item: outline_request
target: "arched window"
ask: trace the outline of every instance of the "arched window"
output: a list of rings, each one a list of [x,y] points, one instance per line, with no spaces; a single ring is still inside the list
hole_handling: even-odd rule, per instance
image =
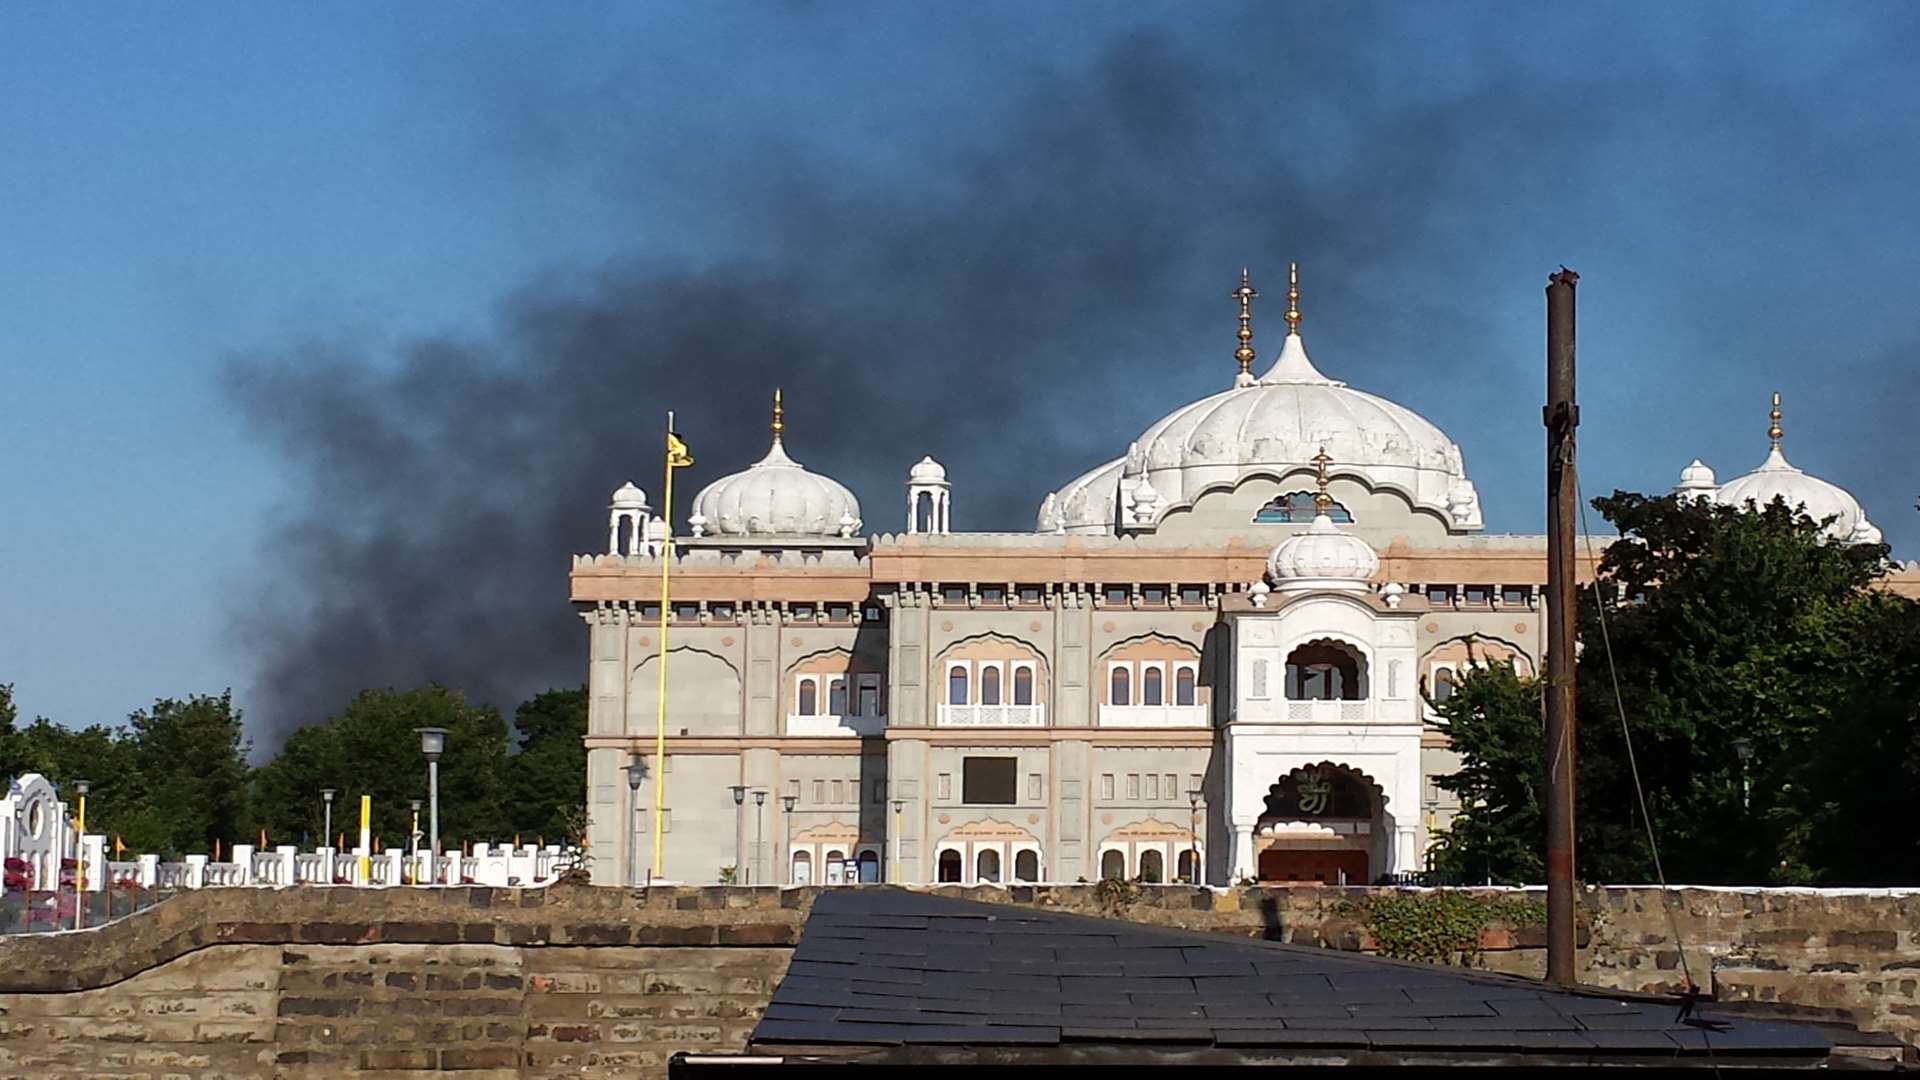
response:
[[[980,703],[984,705],[1001,705],[1001,672],[997,665],[983,665],[980,674]]]
[[[969,703],[968,672],[966,666],[956,665],[949,669],[949,705],[963,705]]]
[[[996,883],[1000,881],[1000,854],[997,849],[989,847],[980,850],[976,857],[976,877],[979,882]]]
[[[796,713],[803,716],[811,716],[817,714],[818,693],[816,681],[810,677],[799,680]]]
[[[1013,705],[1033,705],[1034,681],[1034,670],[1029,664],[1015,667],[1013,675]]]
[[[1164,705],[1164,673],[1159,666],[1146,666],[1142,672],[1141,703],[1148,706]]]
[[[802,885],[811,884],[811,857],[810,852],[803,850],[793,852],[792,879],[791,884]]]
[[[1198,861],[1197,852],[1191,848],[1181,850],[1178,860],[1178,868],[1179,880],[1188,883],[1197,883],[1198,879],[1197,875]]]
[[[1127,666],[1115,666],[1112,670],[1110,678],[1110,704],[1118,706],[1126,706],[1131,704],[1131,672]]]
[[[1038,855],[1036,851],[1027,848],[1016,853],[1014,861],[1014,874],[1015,880],[1023,882],[1033,882],[1038,880]]]
[[[1181,666],[1176,669],[1175,680],[1175,704],[1179,706],[1190,706],[1196,704],[1196,670],[1190,666]]]
[[[1139,859],[1139,876],[1142,881],[1149,883],[1160,883],[1163,879],[1163,857],[1159,849],[1150,847],[1141,851]]]
[[[1433,691],[1432,696],[1436,702],[1448,700],[1452,695],[1456,687],[1454,675],[1451,669],[1443,667],[1436,670],[1433,682]]]
[[[1101,879],[1112,880],[1124,879],[1126,875],[1125,856],[1120,850],[1110,849],[1103,854],[1101,861]]]
[[[963,862],[961,854],[958,850],[948,849],[939,854],[937,879],[939,883],[959,883],[962,878],[962,868]]]
[[[858,880],[862,883],[876,883],[880,881],[878,855],[873,849],[867,849],[858,854]]]
[[[1318,511],[1313,506],[1313,491],[1291,491],[1284,495],[1277,495],[1253,516],[1253,524],[1258,525],[1309,525]],[[1353,520],[1353,513],[1337,502],[1327,506],[1327,520],[1350,524]]]
[[[845,677],[834,677],[829,680],[828,713],[834,716],[843,716],[848,714],[848,706],[847,683]]]
[[[1361,683],[1362,665],[1360,657],[1345,647],[1328,641],[1316,641],[1296,648],[1287,658],[1286,692],[1290,700],[1360,700],[1363,696]]]
[[[833,885],[845,883],[844,869],[845,854],[839,850],[831,850],[826,853],[824,878],[826,884]]]

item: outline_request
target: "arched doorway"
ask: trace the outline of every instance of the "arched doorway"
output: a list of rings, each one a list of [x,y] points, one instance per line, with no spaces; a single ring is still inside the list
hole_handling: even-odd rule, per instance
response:
[[[960,883],[962,879],[962,857],[959,851],[951,848],[940,853],[938,860],[938,870],[937,879],[939,883]]]
[[[993,848],[983,848],[977,852],[976,869],[976,880],[985,883],[998,883],[1000,879],[1000,852]]]
[[[1120,880],[1126,877],[1125,855],[1122,851],[1110,849],[1104,853],[1101,859],[1101,878],[1107,880]]]
[[[860,852],[857,859],[858,867],[858,880],[862,883],[878,883],[880,879],[878,854],[872,849],[865,849]]]
[[[1139,865],[1139,877],[1143,882],[1153,884],[1161,883],[1164,875],[1162,852],[1154,848],[1148,848],[1141,851]]]
[[[793,853],[792,884],[801,885],[807,885],[812,883],[811,866],[811,856],[810,852],[802,850]]]
[[[1038,853],[1032,849],[1024,849],[1016,853],[1014,861],[1014,879],[1023,882],[1036,882],[1039,876],[1038,865]]]
[[[1259,848],[1256,865],[1258,879],[1269,882],[1311,882],[1333,885],[1368,884],[1374,867],[1372,852],[1381,822],[1384,793],[1366,775],[1346,766],[1326,762],[1293,770],[1268,789],[1256,841]]]

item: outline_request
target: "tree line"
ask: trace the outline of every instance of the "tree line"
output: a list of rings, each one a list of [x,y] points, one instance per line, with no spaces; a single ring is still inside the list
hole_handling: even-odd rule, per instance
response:
[[[1579,876],[1594,882],[1654,882],[1656,849],[1667,880],[1682,883],[1920,884],[1920,603],[1874,587],[1888,566],[1885,545],[1847,545],[1826,539],[1819,523],[1777,501],[1756,511],[1617,491],[1592,503],[1621,534],[1602,558],[1593,589],[1582,588],[1578,615],[1576,857]],[[1433,851],[1437,865],[1473,880],[1542,881],[1545,791],[1543,682],[1504,663],[1481,663],[1433,706],[1463,765],[1439,784],[1461,796],[1463,810]]]
[[[335,789],[331,830],[350,848],[358,842],[360,798],[371,795],[372,830],[384,847],[408,847],[412,826],[410,800],[422,799],[421,830],[426,830],[427,774],[416,728],[439,727],[449,731],[440,765],[439,799],[442,846],[457,847],[463,840],[572,842],[581,834],[584,820],[586,701],[584,689],[554,689],[534,696],[514,709],[512,727],[495,707],[468,702],[459,691],[435,685],[413,690],[365,690],[334,716],[292,732],[277,754],[257,768],[249,764],[250,745],[230,693],[161,699],[130,715],[125,726],[66,727],[41,717],[19,725],[11,685],[0,684],[0,778],[37,771],[49,777],[72,805],[75,781],[89,780],[88,830],[120,841],[128,851],[176,857],[260,841],[316,847],[326,842],[323,789]]]

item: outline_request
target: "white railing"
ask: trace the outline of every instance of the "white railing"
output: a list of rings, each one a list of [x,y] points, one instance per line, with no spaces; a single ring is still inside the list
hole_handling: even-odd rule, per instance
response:
[[[1307,701],[1291,700],[1286,702],[1286,717],[1289,721],[1308,722],[1365,722],[1373,717],[1371,702],[1364,700],[1317,700]]]
[[[1145,705],[1127,706],[1101,705],[1098,724],[1103,727],[1157,727],[1202,728],[1210,726],[1207,707],[1199,705]]]
[[[203,882],[206,887],[237,886],[248,884],[242,864],[235,862],[208,862],[204,868]]]
[[[1045,705],[963,705],[943,704],[938,707],[937,726],[972,727],[1045,727]]]
[[[786,733],[790,736],[823,737],[861,737],[877,735],[883,732],[885,727],[885,717],[849,715],[788,715]]]

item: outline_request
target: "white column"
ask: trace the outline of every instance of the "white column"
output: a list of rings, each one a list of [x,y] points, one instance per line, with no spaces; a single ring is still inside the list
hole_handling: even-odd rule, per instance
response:
[[[1229,884],[1255,875],[1255,866],[1253,848],[1254,823],[1234,822],[1231,828],[1231,852],[1232,868]]]
[[[106,836],[97,834],[89,834],[81,838],[81,848],[84,854],[84,880],[81,885],[85,890],[97,892],[105,888],[108,875],[106,844]]]
[[[157,884],[159,858],[158,854],[143,854],[138,857],[138,878],[140,885],[144,888],[154,888]]]
[[[297,857],[299,849],[296,845],[279,845],[275,849],[281,863],[280,882],[286,885],[297,884]]]
[[[185,855],[185,887],[193,889],[205,887],[205,870],[208,860],[208,856],[203,854]]]
[[[231,851],[232,859],[238,868],[238,884],[245,885],[253,885],[253,856],[255,849],[253,845],[235,844]]]
[[[618,544],[621,515],[620,511],[610,511],[609,519],[608,555],[616,555],[620,553]]]

